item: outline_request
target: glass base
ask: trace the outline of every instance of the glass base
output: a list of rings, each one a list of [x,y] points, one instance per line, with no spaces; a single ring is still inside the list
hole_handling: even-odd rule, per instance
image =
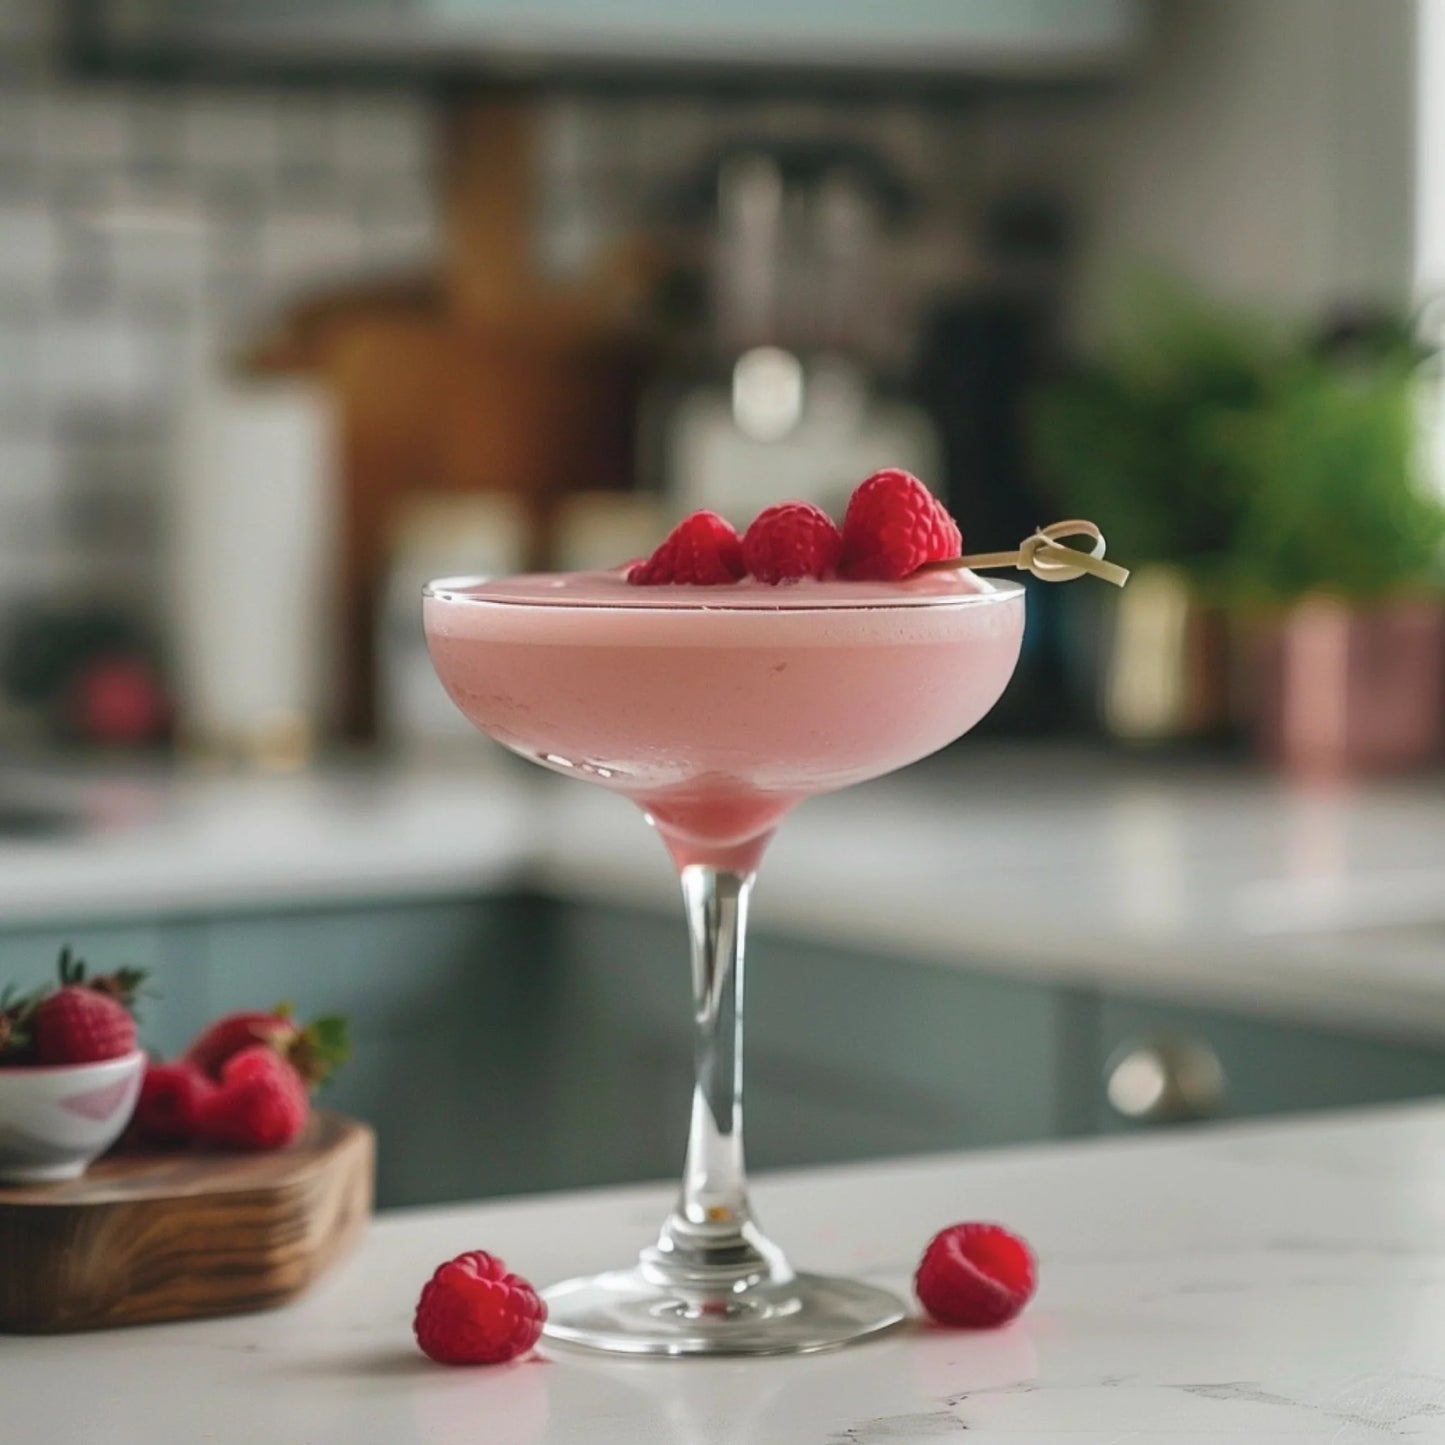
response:
[[[569,1345],[636,1355],[680,1356],[769,1355],[814,1352],[834,1348],[894,1326],[907,1316],[903,1303],[885,1290],[847,1279],[798,1273],[782,1281],[765,1280],[734,1291],[695,1292],[658,1283],[642,1267],[565,1281],[543,1292],[548,1309],[545,1337]]]

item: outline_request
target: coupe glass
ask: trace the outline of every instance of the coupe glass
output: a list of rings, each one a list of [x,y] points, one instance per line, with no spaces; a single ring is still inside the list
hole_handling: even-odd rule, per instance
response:
[[[691,942],[695,1070],[689,1138],[679,1198],[656,1240],[632,1267],[561,1283],[546,1291],[549,1337],[572,1344],[639,1355],[779,1354],[827,1349],[884,1330],[905,1318],[905,1305],[891,1293],[862,1282],[796,1271],[760,1228],[748,1203],[742,1139],[742,1021],[744,941],[750,892],[766,844],[784,815],[801,800],[896,770],[942,747],[973,727],[1000,696],[1015,667],[1023,628],[1024,590],[1016,583],[975,580],[950,591],[882,585],[869,589],[759,589],[641,588],[589,596],[562,577],[520,579],[519,590],[466,578],[434,582],[425,589],[425,625],[433,662],[451,697],[478,728],[534,762],[621,793],[643,808],[677,863]]]

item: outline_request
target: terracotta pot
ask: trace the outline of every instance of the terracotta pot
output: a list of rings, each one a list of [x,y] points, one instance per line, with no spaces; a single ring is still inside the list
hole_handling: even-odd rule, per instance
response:
[[[1410,597],[1363,607],[1325,596],[1309,596],[1276,617],[1252,619],[1245,655],[1253,732],[1259,753],[1294,775],[1321,778],[1410,770],[1438,761],[1445,743],[1445,606],[1433,599]]]

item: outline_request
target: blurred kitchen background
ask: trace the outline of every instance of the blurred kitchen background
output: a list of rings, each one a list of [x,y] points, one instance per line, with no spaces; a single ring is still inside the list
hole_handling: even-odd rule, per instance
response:
[[[156,970],[150,1040],[169,1050],[210,1013],[281,997],[353,1013],[359,1054],[335,1098],[380,1126],[383,1203],[664,1174],[681,1158],[687,988],[664,855],[619,802],[515,768],[454,715],[425,659],[417,590],[433,574],[612,565],[647,552],[678,514],[708,505],[739,523],[786,495],[833,507],[876,466],[907,465],[949,500],[971,552],[1012,547],[1039,523],[1088,515],[1137,574],[1127,591],[1032,584],[1025,662],[994,717],[937,764],[803,811],[782,834],[759,897],[750,1144],[757,1164],[783,1164],[1406,1096],[1445,1088],[1445,435],[1437,348],[1445,328],[1445,3],[1439,0],[737,0],[724,9],[675,0],[0,0],[0,982],[38,977],[61,942]]]

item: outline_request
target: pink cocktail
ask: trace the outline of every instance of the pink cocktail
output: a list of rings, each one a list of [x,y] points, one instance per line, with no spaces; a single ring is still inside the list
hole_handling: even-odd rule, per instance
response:
[[[426,630],[435,666],[452,698],[476,727],[532,760],[623,793],[645,808],[680,864],[754,867],[773,828],[797,801],[891,772],[937,750],[973,726],[994,704],[1015,668],[1022,628],[1021,588],[943,572],[900,583],[798,583],[785,588],[754,583],[722,588],[629,588],[616,573],[536,575],[484,585],[435,585],[426,601]]]
[[[741,980],[747,902],[757,865],[778,822],[799,801],[888,773],[934,752],[973,727],[999,698],[1016,665],[1023,628],[1023,588],[958,571],[919,575],[906,581],[629,587],[619,573],[537,575],[487,583],[454,578],[427,588],[424,625],[435,666],[452,699],[479,729],[531,760],[621,793],[641,807],[662,835],[680,871],[692,939],[697,1077],[681,1198],[657,1242],[632,1269],[565,1283],[547,1292],[550,1335],[574,1343],[641,1354],[775,1353],[825,1348],[894,1324],[904,1312],[892,1294],[861,1283],[796,1273],[756,1227],[747,1202],[741,1143]]]

